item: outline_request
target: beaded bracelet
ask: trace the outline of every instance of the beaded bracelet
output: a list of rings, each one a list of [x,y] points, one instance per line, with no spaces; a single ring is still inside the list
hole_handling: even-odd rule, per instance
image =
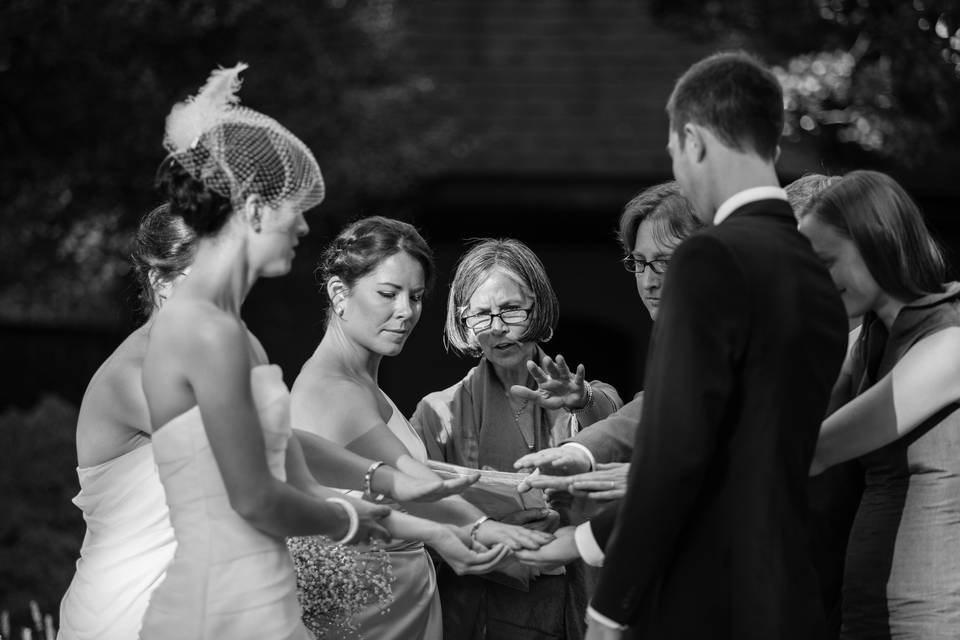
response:
[[[366,471],[363,478],[363,497],[369,501],[376,503],[382,503],[386,496],[383,492],[374,496],[372,489],[372,479],[374,471],[386,463],[382,461],[377,461],[372,463]]]
[[[334,544],[341,545],[346,543],[352,539],[357,533],[359,528],[359,517],[355,507],[350,502],[345,499],[337,497],[330,497],[325,501],[340,505],[347,513],[349,521],[348,529],[345,535],[339,540],[334,541]]]
[[[589,382],[585,381],[584,383],[586,391],[587,400],[583,406],[577,409],[571,409],[565,406],[564,409],[570,413],[575,414],[579,414],[584,412],[592,406],[594,402],[594,394],[592,386]]]
[[[470,537],[475,541],[477,541],[477,533],[480,526],[486,521],[490,519],[489,516],[484,515],[472,523],[470,531]]]

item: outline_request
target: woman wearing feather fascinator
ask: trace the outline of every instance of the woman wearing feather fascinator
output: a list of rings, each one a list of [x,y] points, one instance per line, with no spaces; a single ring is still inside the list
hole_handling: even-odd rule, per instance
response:
[[[306,464],[299,440],[291,436],[288,393],[278,366],[270,365],[259,342],[249,333],[240,317],[240,305],[258,278],[287,274],[299,239],[308,229],[303,213],[323,201],[325,184],[310,149],[275,120],[238,104],[239,75],[246,64],[216,71],[197,95],[175,106],[168,117],[164,143],[170,153],[157,175],[174,214],[180,215],[197,235],[194,265],[154,319],[141,375],[153,432],[154,453],[178,547],[164,579],[150,599],[139,636],[145,640],[219,638],[307,639],[312,637],[302,623],[293,564],[284,537],[323,534],[345,544],[398,537],[439,540],[444,552],[466,564],[483,566],[502,558],[503,548],[470,550],[451,534],[433,535],[437,525],[352,498],[319,485]]]

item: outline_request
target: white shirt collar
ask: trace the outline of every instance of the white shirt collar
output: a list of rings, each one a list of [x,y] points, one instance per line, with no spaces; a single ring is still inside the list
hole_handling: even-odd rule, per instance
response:
[[[774,199],[787,201],[787,196],[785,190],[780,187],[770,186],[761,186],[746,189],[738,192],[729,198],[720,205],[717,210],[714,219],[714,224],[718,225],[737,209],[748,203],[761,200]]]

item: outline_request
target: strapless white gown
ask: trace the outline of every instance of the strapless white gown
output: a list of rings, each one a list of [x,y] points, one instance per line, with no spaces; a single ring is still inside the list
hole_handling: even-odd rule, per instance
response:
[[[152,444],[147,444],[114,459],[95,466],[77,469],[81,490],[72,502],[83,512],[86,531],[75,574],[61,604],[58,640],[131,640],[137,637],[151,593],[163,579],[165,569],[174,555],[176,544],[161,483],[155,465]]]
[[[163,583],[152,594],[140,635],[143,640],[263,640],[312,640],[312,636],[302,624],[293,564],[283,538],[275,538],[256,529],[233,510],[206,435],[198,407],[193,407],[154,432],[153,446],[178,546]],[[275,477],[285,479],[284,465],[287,443],[292,433],[289,422],[289,393],[279,367],[265,364],[251,369],[252,394],[262,424],[268,466]]]

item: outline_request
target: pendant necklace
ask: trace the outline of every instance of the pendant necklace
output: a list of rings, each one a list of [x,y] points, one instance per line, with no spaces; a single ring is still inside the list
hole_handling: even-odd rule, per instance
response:
[[[529,442],[524,434],[524,433],[520,424],[519,418],[526,408],[529,402],[529,399],[524,399],[517,410],[516,409],[513,415],[514,420],[521,438],[529,451],[532,452],[535,450],[535,434],[534,437],[534,443]],[[536,428],[534,423],[534,429]]]

